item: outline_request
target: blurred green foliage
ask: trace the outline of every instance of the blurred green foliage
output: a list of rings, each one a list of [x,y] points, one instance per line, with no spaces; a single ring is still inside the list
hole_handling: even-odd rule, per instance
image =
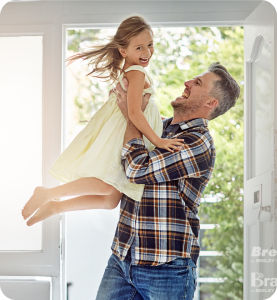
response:
[[[215,142],[217,156],[213,176],[203,194],[221,200],[214,203],[205,202],[201,203],[199,215],[202,223],[219,224],[212,230],[206,230],[207,236],[202,240],[202,244],[207,250],[220,251],[224,255],[217,260],[210,258],[210,264],[217,266],[212,276],[225,279],[224,283],[212,283],[203,285],[202,290],[209,293],[209,300],[216,300],[243,299],[243,293],[243,194],[243,102],[244,88],[243,84],[244,76],[244,32],[242,27],[210,28],[190,28],[170,30],[166,32],[160,29],[156,34],[155,53],[151,61],[150,72],[156,83],[156,96],[162,116],[172,117],[172,109],[170,102],[182,94],[184,81],[192,79],[193,77],[206,71],[210,63],[217,61],[224,65],[241,86],[241,94],[236,106],[223,115],[209,122],[209,127]],[[203,277],[211,277],[208,270],[203,270]]]
[[[243,164],[243,105],[244,56],[243,49],[244,32],[242,27],[205,27],[199,28],[189,27],[187,28],[165,28],[155,29],[155,38],[154,43],[155,51],[148,71],[154,80],[156,92],[155,97],[162,115],[168,117],[172,116],[173,112],[170,102],[183,93],[185,79],[189,80],[207,70],[210,63],[218,61],[225,66],[241,87],[241,94],[235,107],[222,116],[210,121],[209,128],[214,139],[216,147],[216,161],[213,176],[204,192],[203,199],[217,199],[221,200],[213,203],[207,202],[201,203],[199,214],[202,224],[219,224],[214,229],[205,231],[209,233],[202,239],[202,246],[207,250],[220,251],[224,255],[218,259],[211,259],[210,264],[214,266],[215,271],[211,274],[201,269],[201,276],[223,278],[225,282],[204,284],[201,288],[203,293],[209,293],[209,300],[237,300],[243,298]],[[103,37],[103,30],[87,30],[82,32],[72,29],[69,33],[69,49],[78,52],[80,44],[84,41],[90,41],[96,38],[100,39],[99,34]],[[93,104],[95,100],[91,95],[81,101],[76,95],[75,101],[79,111],[86,117],[96,108]],[[103,90],[95,84],[92,80],[87,88],[93,85],[94,95],[103,96]],[[102,101],[98,100],[97,105]]]

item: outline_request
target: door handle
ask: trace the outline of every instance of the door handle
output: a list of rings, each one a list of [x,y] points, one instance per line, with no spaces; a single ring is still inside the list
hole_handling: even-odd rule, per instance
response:
[[[262,211],[264,211],[270,213],[270,223],[272,220],[271,205],[267,206],[260,206],[260,209],[258,215],[258,220],[260,220],[260,216]]]

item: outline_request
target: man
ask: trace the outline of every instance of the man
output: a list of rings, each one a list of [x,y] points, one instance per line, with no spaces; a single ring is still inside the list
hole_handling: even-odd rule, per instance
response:
[[[164,120],[163,138],[184,138],[184,146],[172,153],[164,149],[155,149],[149,153],[146,149],[141,134],[128,118],[126,100],[126,94],[118,84],[117,89],[119,93],[118,104],[127,121],[122,157],[122,161],[127,178],[132,182],[139,184],[145,184],[144,195],[139,203],[123,195],[121,202],[120,216],[112,247],[113,253],[110,258],[98,291],[97,300],[151,299],[156,300],[175,299],[192,300],[196,287],[196,266],[200,249],[198,243],[199,223],[198,212],[201,196],[212,174],[215,161],[215,150],[214,143],[207,126],[209,121],[224,113],[234,106],[240,92],[239,86],[223,66],[218,63],[212,63],[206,72],[185,83],[185,89],[182,95],[171,102],[174,112],[173,118]],[[147,101],[146,95],[143,101]]]

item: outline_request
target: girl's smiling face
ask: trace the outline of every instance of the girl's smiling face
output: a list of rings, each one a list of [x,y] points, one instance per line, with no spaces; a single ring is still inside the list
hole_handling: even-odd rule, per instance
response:
[[[129,44],[127,48],[125,49],[118,49],[121,54],[125,59],[124,69],[129,67],[133,65],[140,65],[143,67],[147,67],[152,56],[154,52],[153,39],[153,37],[152,32],[147,29],[131,39]]]

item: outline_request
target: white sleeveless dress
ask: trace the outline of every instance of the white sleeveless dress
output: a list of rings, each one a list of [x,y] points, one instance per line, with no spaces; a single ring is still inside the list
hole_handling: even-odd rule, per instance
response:
[[[136,201],[140,201],[143,193],[144,185],[131,183],[127,179],[121,163],[121,155],[123,147],[123,140],[126,128],[126,121],[118,107],[116,100],[116,95],[113,93],[105,103],[93,116],[87,125],[75,138],[71,143],[58,158],[49,170],[49,173],[55,178],[62,182],[69,182],[84,177],[95,177],[113,186],[118,190]],[[124,71],[136,70],[145,73],[151,84],[149,88],[143,90],[143,95],[150,92],[151,96],[149,103],[145,109],[144,114],[149,124],[158,136],[161,136],[163,127],[159,111],[153,97],[154,92],[153,81],[142,66],[134,65]],[[149,140],[144,137],[145,145],[149,151],[153,150],[155,147]],[[119,81],[124,90],[122,81],[124,74],[120,74]]]

